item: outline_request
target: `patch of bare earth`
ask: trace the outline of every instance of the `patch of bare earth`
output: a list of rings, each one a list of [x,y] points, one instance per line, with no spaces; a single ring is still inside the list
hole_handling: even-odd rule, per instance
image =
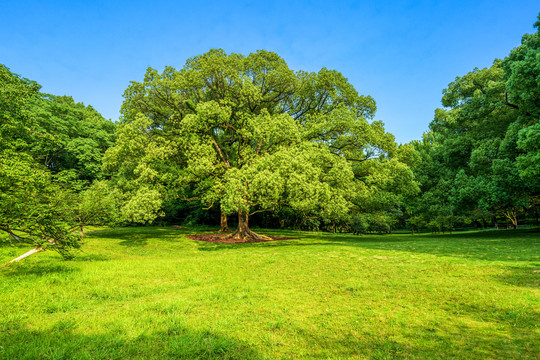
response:
[[[256,239],[244,240],[235,238],[231,238],[229,234],[217,234],[209,233],[207,234],[186,235],[186,239],[187,238],[195,240],[208,242],[215,243],[227,243],[231,244],[236,243],[252,243],[261,242],[276,241],[291,240],[296,238],[281,237],[275,236],[267,236],[271,240],[261,239]]]

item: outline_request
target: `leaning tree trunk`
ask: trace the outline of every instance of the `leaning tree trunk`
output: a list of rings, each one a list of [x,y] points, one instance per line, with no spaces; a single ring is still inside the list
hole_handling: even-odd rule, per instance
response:
[[[220,227],[219,232],[229,232],[230,230],[228,226],[227,220],[227,216],[222,211],[220,217]]]
[[[18,262],[38,252],[41,252],[46,250],[45,248],[39,247],[35,247],[35,248],[16,258],[10,261],[9,263],[13,263]]]
[[[273,240],[270,237],[258,234],[250,230],[248,224],[249,216],[249,212],[241,210],[238,213],[238,229],[228,236],[231,238],[238,239],[245,241],[256,241]]]
[[[40,252],[45,251],[48,249],[47,248],[40,245],[36,245],[35,248],[12,260],[8,263],[7,263],[3,265],[8,265],[9,263],[13,263],[18,262],[34,254]],[[15,234],[10,230],[8,230],[9,235],[16,239],[17,241],[22,242],[23,242],[20,237]],[[56,245],[56,242],[52,239],[48,238],[50,239],[46,239],[50,244]],[[81,227],[81,236],[83,231],[82,226]]]

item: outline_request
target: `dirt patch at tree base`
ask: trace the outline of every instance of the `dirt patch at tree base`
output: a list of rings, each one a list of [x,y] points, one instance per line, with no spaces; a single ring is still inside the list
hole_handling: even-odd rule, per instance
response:
[[[282,237],[274,236],[267,236],[272,240],[260,239],[255,239],[245,240],[233,238],[230,238],[230,234],[218,234],[211,233],[207,234],[186,235],[185,237],[190,239],[214,243],[226,243],[230,244],[239,243],[253,243],[262,242],[277,241],[292,240],[297,238]]]

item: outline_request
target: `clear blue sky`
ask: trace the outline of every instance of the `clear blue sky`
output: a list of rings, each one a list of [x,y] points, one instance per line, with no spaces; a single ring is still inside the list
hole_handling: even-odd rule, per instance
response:
[[[158,1],[19,1],[0,0],[0,61],[16,73],[41,83],[44,92],[60,95],[70,95],[77,101],[92,105],[107,118],[118,119],[123,92],[131,80],[142,80],[146,68],[150,66],[161,70],[166,64],[181,68],[187,58],[215,48],[245,54],[261,49],[276,51],[295,70],[317,71],[323,66],[343,73],[361,94],[369,94],[376,100],[378,108],[376,119],[384,121],[387,130],[394,134],[399,143],[419,139],[431,120],[435,109],[440,106],[441,93],[448,83],[477,67],[489,67],[495,58],[504,58],[510,50],[519,45],[522,34],[534,32],[533,25],[540,10],[539,1],[310,1]]]

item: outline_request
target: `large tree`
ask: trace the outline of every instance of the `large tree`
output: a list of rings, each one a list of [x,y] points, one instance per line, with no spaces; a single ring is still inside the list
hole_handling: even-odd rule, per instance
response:
[[[445,109],[437,109],[434,121],[429,125],[436,139],[437,145],[432,153],[437,180],[433,182],[431,188],[424,193],[424,197],[431,195],[433,200],[441,206],[437,208],[445,210],[440,215],[459,215],[468,216],[479,208],[502,214],[517,225],[517,212],[527,206],[531,187],[519,175],[515,160],[519,153],[517,148],[513,129],[516,125],[517,115],[514,109],[506,104],[505,84],[500,60],[496,60],[491,68],[477,69],[457,79],[445,89],[442,101]]]
[[[395,147],[393,137],[385,132],[380,122],[368,122],[376,110],[372,97],[360,95],[338,71],[325,69],[312,73],[290,70],[282,58],[273,52],[261,51],[245,56],[237,54],[228,55],[221,50],[212,50],[205,54],[189,59],[180,71],[168,66],[161,74],[149,68],[143,82],[133,82],[126,91],[122,110],[124,123],[119,130],[118,144],[107,153],[105,164],[107,171],[118,174],[114,180],[119,187],[131,192],[134,198],[141,197],[164,200],[171,197],[200,199],[207,207],[217,203],[225,214],[238,213],[239,229],[232,235],[243,239],[259,237],[248,229],[248,216],[258,211],[272,210],[286,204],[301,212],[316,212],[321,216],[338,218],[346,214],[354,187],[353,163],[361,164],[366,160],[383,157]],[[156,202],[146,202],[150,213],[157,214]]]
[[[35,253],[47,250],[56,251],[66,259],[73,257],[72,250],[80,247],[82,242],[82,224],[77,212],[78,206],[76,194],[54,182],[49,171],[43,165],[36,163],[28,154],[3,151],[0,155],[0,231],[7,233],[10,241],[33,245],[32,249],[12,261],[19,261]]]

